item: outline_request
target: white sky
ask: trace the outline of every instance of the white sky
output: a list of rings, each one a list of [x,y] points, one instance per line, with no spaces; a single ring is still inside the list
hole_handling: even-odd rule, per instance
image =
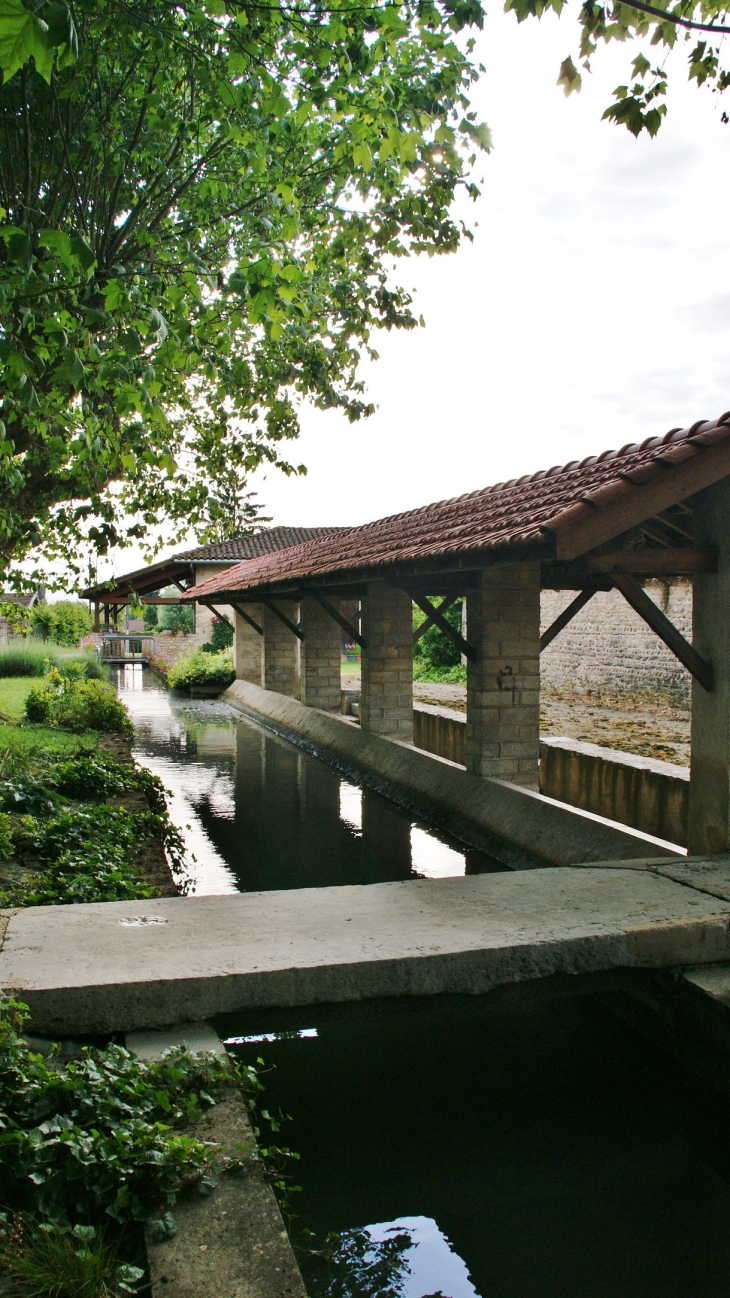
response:
[[[301,440],[291,446],[291,458],[308,466],[308,476],[289,480],[270,470],[252,481],[275,523],[308,526],[359,523],[458,494],[718,415],[730,407],[730,246],[728,223],[730,126],[720,124],[721,99],[686,83],[686,44],[670,55],[670,112],[655,141],[600,120],[615,85],[625,81],[638,46],[601,48],[579,94],[566,99],[556,83],[560,61],[577,48],[576,26],[567,16],[523,23],[494,11],[478,41],[477,53],[487,70],[474,92],[473,105],[491,127],[496,148],[477,162],[483,197],[465,213],[476,237],[455,255],[400,264],[400,282],[416,291],[416,310],[424,315],[427,328],[377,337],[380,360],[363,371],[377,414],[351,427],[338,413],[303,410]],[[142,561],[137,551],[127,550],[112,558],[113,571],[129,570]]]

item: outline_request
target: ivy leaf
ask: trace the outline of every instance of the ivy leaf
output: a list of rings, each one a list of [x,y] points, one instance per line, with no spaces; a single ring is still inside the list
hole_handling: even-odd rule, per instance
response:
[[[53,46],[49,37],[48,24],[25,7],[21,0],[0,0],[0,69],[3,74],[3,83],[7,82],[33,57],[37,72],[50,84],[53,62]]]

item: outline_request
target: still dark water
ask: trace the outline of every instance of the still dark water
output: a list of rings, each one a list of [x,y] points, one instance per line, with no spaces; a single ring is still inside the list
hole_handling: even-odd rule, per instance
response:
[[[249,721],[227,705],[216,701],[186,701],[170,694],[148,670],[136,665],[117,669],[116,686],[136,725],[135,756],[161,778],[172,794],[169,813],[184,831],[193,859],[189,892],[196,894],[371,883],[421,877],[441,877],[502,869],[487,856],[418,821],[384,797],[347,781],[332,768]]]
[[[395,1297],[494,1298],[727,1298],[730,1291],[730,1117],[727,1105],[591,997],[555,1001],[510,1013],[494,1013],[486,997],[374,1003],[221,1017],[215,1026],[244,1061],[266,1060],[265,1106],[292,1116],[276,1139],[301,1154],[291,1169],[303,1191],[293,1196],[293,1237],[311,1298]],[[332,1230],[341,1236],[331,1264],[308,1254],[307,1230],[320,1250]]]
[[[292,1239],[312,1298],[730,1298],[730,1105],[621,1021],[606,1002],[579,996],[506,1011],[488,997],[415,999],[225,1016],[215,1024],[230,1049],[247,1062],[265,1059],[265,1107],[292,1117],[271,1141],[291,1146],[301,1157],[290,1168],[302,1192],[292,1196]],[[434,877],[495,868],[490,860],[416,822],[388,801],[343,780],[335,771],[252,724],[220,703],[178,702],[136,666],[119,671],[118,689],[137,726],[136,755],[173,790],[172,813],[195,855],[191,890],[198,894]],[[317,1257],[333,1231],[338,1238],[330,1261]]]

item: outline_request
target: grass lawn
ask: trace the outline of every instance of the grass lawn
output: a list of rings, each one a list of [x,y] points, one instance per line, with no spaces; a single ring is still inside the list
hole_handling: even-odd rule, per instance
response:
[[[24,706],[26,697],[34,683],[33,678],[23,677],[10,677],[0,679],[0,713],[12,719],[21,719],[24,714]]]
[[[0,722],[0,758],[4,751],[10,749],[31,751],[39,747],[48,748],[68,757],[80,747],[89,748],[94,747],[97,739],[96,735],[80,735],[40,726],[23,726]],[[6,707],[2,705],[2,688],[11,682],[0,679],[0,710],[8,714]]]

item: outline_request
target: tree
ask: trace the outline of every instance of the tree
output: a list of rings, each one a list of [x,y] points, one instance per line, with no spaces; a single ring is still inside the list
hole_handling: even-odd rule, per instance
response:
[[[322,409],[339,408],[353,421],[370,411],[355,370],[375,328],[415,327],[408,294],[388,279],[393,260],[414,252],[449,253],[467,231],[450,213],[458,189],[479,193],[469,175],[478,148],[489,148],[488,133],[469,109],[468,90],[477,75],[462,29],[483,22],[479,0],[205,0],[69,0],[0,0],[0,66],[3,72],[0,148],[0,382],[2,386],[0,560],[6,567],[32,552],[67,558],[81,572],[85,545],[103,554],[110,546],[144,538],[162,521],[184,530],[206,518],[209,497],[231,472],[241,479],[263,461],[296,472],[285,456],[286,443],[298,433],[296,404],[306,396]]]
[[[246,490],[246,483],[233,472],[222,475],[208,492],[203,525],[198,527],[198,539],[203,544],[225,541],[249,533],[272,521],[271,517],[264,516],[262,508],[254,493]]]
[[[578,60],[586,71],[590,71],[592,58],[601,42],[647,40],[647,53],[639,52],[631,62],[626,84],[619,85],[602,117],[625,127],[637,137],[644,130],[652,137],[656,134],[667,111],[666,99],[669,81],[665,55],[682,38],[692,46],[687,52],[688,77],[700,86],[706,84],[720,94],[730,85],[730,70],[723,66],[722,57],[727,55],[722,43],[730,8],[721,0],[680,0],[673,5],[664,0],[649,4],[641,0],[617,0],[605,6],[590,0],[583,0],[579,14],[580,38]],[[505,0],[505,11],[514,11],[520,23],[531,16],[539,18],[550,9],[560,15],[566,7],[565,0]],[[558,81],[567,96],[581,89],[582,75],[570,55],[560,66]],[[658,47],[665,52],[660,59],[647,57],[651,47]],[[727,125],[729,116],[723,111],[721,121]]]

